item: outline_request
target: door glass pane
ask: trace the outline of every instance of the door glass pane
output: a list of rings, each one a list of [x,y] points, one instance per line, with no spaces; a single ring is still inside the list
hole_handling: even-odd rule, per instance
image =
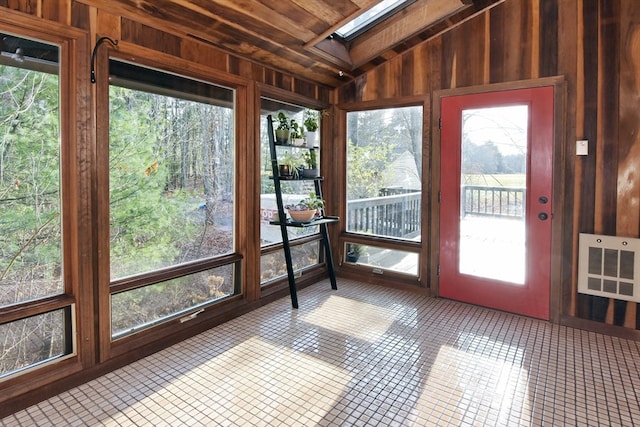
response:
[[[460,211],[460,244],[459,269],[460,273],[524,285],[525,275],[525,230],[528,123],[528,106],[515,106],[464,110],[462,116]]]
[[[60,173],[59,78],[59,47],[0,33],[0,265],[0,307],[48,296],[63,293]],[[27,340],[26,335],[17,340]]]

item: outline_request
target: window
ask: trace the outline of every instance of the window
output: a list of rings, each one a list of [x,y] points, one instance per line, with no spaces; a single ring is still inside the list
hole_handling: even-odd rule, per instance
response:
[[[260,197],[261,217],[261,246],[265,248],[282,243],[280,226],[268,224],[277,213],[275,191],[272,177],[272,167],[268,142],[267,123],[267,116],[271,114],[275,122],[277,115],[281,112],[285,114],[289,121],[294,120],[299,126],[303,126],[307,116],[311,114],[319,118],[319,111],[298,106],[267,98],[261,98],[261,193]],[[318,240],[304,243],[295,241],[318,233],[318,227],[309,227],[305,228],[289,228],[289,238],[292,242],[292,259],[295,271],[318,264],[320,259],[319,254],[320,250]],[[261,260],[261,283],[265,283],[286,275],[283,249],[276,252],[270,250],[264,251]],[[284,204],[296,202],[305,197],[314,190],[313,181],[300,181],[292,180],[281,182]],[[305,161],[301,156],[302,151],[291,150],[292,163],[303,165]],[[315,145],[319,145],[320,139],[317,135]],[[304,132],[308,133],[305,127]]]
[[[61,200],[61,164],[63,160],[60,139],[60,104],[59,47],[47,43],[8,34],[0,34],[0,309],[0,314],[8,313],[17,306],[28,309],[29,315],[8,314],[0,324],[0,379],[73,353],[73,325],[71,321],[74,306],[65,295],[63,251],[63,212]]]
[[[355,18],[336,30],[334,34],[345,41],[351,40],[369,29],[378,23],[382,21],[406,7],[416,0],[383,0],[364,13]]]
[[[109,158],[110,225],[110,264],[112,287],[111,312],[113,338],[151,326],[193,308],[237,293],[235,269],[230,267],[207,268],[215,259],[234,252],[234,185],[235,178],[234,155],[234,90],[117,61],[110,60],[110,135]],[[195,271],[183,267],[196,262],[204,265]]]
[[[348,112],[347,118],[347,232],[412,241],[420,241],[422,172],[422,107],[416,106],[366,111]]]

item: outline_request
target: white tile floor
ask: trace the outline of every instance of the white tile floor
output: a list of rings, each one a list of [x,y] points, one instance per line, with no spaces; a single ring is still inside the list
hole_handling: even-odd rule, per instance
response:
[[[336,292],[325,281],[299,292],[300,310],[291,310],[289,298],[285,298],[39,404],[0,420],[1,426],[278,426],[360,426],[371,425],[394,426],[557,426],[640,426],[640,343],[577,330],[478,307],[340,279]]]

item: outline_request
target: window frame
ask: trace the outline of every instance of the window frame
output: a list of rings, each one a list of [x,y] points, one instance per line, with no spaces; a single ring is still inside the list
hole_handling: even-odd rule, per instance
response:
[[[98,161],[97,172],[98,186],[97,245],[101,254],[98,260],[99,297],[98,302],[99,330],[99,362],[130,352],[132,348],[147,346],[154,342],[175,334],[186,336],[195,333],[199,325],[241,305],[246,295],[247,271],[243,245],[239,244],[246,238],[247,229],[244,218],[237,213],[247,210],[247,198],[237,196],[246,192],[246,180],[239,176],[238,171],[246,167],[247,158],[238,152],[248,137],[247,127],[242,125],[246,118],[241,112],[246,111],[247,102],[248,82],[240,77],[216,71],[184,59],[130,45],[119,44],[118,48],[103,48],[97,55],[97,69],[108,75],[109,60],[114,60],[211,84],[225,87],[234,91],[234,145],[234,243],[233,252],[163,268],[114,280],[110,279],[109,217],[109,80],[98,76],[97,83],[97,118],[97,158],[105,161]],[[234,295],[176,313],[132,334],[112,338],[111,323],[111,295],[227,265],[232,265],[234,277]],[[184,317],[197,312],[189,321],[179,321]]]
[[[430,135],[432,131],[430,124],[431,99],[428,95],[407,97],[390,100],[380,100],[341,104],[336,107],[339,111],[336,136],[336,142],[342,155],[341,163],[337,166],[340,172],[339,182],[340,206],[340,216],[346,220],[341,222],[339,235],[336,240],[338,249],[337,254],[339,268],[347,277],[362,278],[364,273],[372,283],[385,282],[390,279],[399,284],[422,287],[427,287],[429,272],[429,243],[431,232],[431,212],[429,208],[430,194],[433,190],[431,186],[431,171],[430,164],[431,152]],[[422,107],[422,139],[421,204],[421,216],[420,232],[421,238],[419,242],[397,239],[385,236],[369,235],[347,231],[347,148],[347,113],[407,107],[418,106]],[[418,253],[418,274],[414,275],[351,262],[347,261],[346,249],[348,244],[370,245],[383,248],[414,253]]]
[[[10,323],[64,309],[66,321],[64,333],[68,340],[65,344],[69,350],[66,354],[39,362],[13,372],[0,379],[5,395],[12,395],[26,392],[67,376],[93,363],[93,329],[81,320],[91,317],[93,303],[91,282],[92,266],[85,263],[90,254],[90,208],[81,195],[89,186],[91,179],[90,170],[80,164],[88,160],[90,149],[81,149],[91,145],[91,133],[85,132],[92,112],[89,99],[70,95],[77,93],[90,79],[82,72],[89,69],[89,38],[86,32],[51,22],[47,22],[6,9],[0,19],[0,32],[57,46],[59,50],[58,70],[60,149],[59,153],[61,234],[63,278],[63,293],[20,302],[0,309],[0,324]]]
[[[330,103],[308,97],[265,84],[259,83],[257,87],[254,106],[255,110],[254,128],[256,144],[256,159],[254,163],[254,169],[259,172],[262,168],[261,161],[261,134],[262,100],[265,99],[302,108],[307,108],[319,111],[327,111]],[[261,263],[262,257],[283,250],[282,242],[265,245],[257,244],[255,251],[257,271],[253,278],[260,287],[260,291],[263,296],[288,288],[288,279],[286,274],[277,276],[263,281],[261,279]],[[324,257],[324,249],[318,247],[319,262],[313,265],[302,267],[301,271],[305,272],[305,278],[298,282],[303,285],[320,277],[320,271],[326,264]],[[329,121],[326,117],[319,122],[320,128],[320,137],[322,138],[319,163],[321,168],[323,164],[327,164],[328,150],[321,148],[330,146],[329,133]],[[298,246],[303,246],[315,241],[320,245],[322,236],[319,232],[289,240],[292,249]],[[261,181],[260,173],[256,173],[255,179],[256,187],[257,209],[260,210]],[[256,215],[256,237],[259,241],[261,232],[260,215]],[[327,200],[325,193],[327,189],[323,187],[323,196]]]

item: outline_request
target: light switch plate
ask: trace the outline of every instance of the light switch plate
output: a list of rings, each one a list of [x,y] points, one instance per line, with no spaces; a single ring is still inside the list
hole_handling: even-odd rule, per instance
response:
[[[578,140],[576,143],[576,155],[583,156],[584,156],[588,155],[588,140]]]

